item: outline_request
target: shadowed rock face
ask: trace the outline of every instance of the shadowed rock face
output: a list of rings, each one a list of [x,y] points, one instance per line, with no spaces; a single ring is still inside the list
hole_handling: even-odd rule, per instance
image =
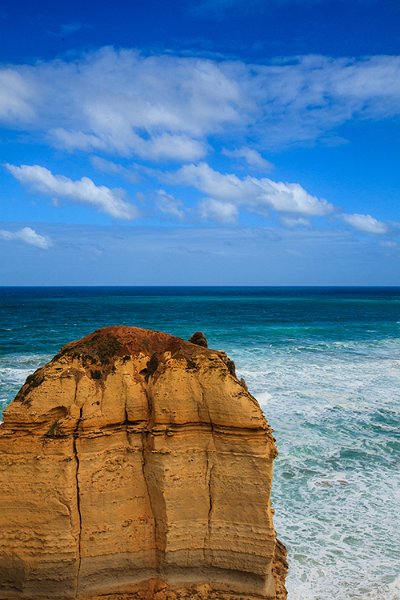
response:
[[[272,465],[276,452],[273,437],[257,402],[235,377],[233,363],[222,353],[162,333],[127,327],[108,327],[64,347],[52,361],[30,377],[4,413],[4,422],[0,427],[0,599],[148,599],[166,600],[185,599],[285,599],[284,579],[286,574],[285,548],[276,540],[270,504]]]

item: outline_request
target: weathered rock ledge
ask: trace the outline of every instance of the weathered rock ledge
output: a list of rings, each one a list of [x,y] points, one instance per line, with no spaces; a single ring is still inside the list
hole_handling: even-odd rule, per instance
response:
[[[276,540],[270,504],[272,465],[276,452],[273,436],[258,404],[235,375],[233,362],[223,353],[162,333],[127,327],[108,327],[64,347],[52,361],[31,375],[5,412],[0,434],[0,599],[144,600],[209,599],[240,600],[285,599],[285,548]]]

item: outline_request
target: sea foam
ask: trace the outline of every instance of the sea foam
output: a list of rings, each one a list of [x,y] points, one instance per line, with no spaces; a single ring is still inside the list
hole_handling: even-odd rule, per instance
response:
[[[365,600],[399,600],[400,529],[399,508],[400,475],[398,462],[400,443],[398,435],[400,375],[399,361],[392,357],[400,354],[400,340],[390,340],[387,344],[355,342],[300,345],[287,348],[268,346],[233,352],[240,373],[262,405],[274,430],[280,454],[276,462],[273,499],[276,509],[275,525],[281,538],[288,548],[290,569],[287,584],[290,600]]]

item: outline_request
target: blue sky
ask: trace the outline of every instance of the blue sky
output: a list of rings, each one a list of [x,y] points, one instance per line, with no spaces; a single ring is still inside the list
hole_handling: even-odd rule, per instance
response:
[[[400,55],[400,4],[393,0],[197,0],[96,3],[85,1],[27,3],[0,1],[0,224],[0,285],[400,285]]]

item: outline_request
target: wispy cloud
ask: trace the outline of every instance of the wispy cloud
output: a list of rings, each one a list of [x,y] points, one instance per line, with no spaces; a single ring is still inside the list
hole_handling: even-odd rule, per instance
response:
[[[55,37],[57,37],[64,38],[74,34],[75,33],[82,29],[83,27],[82,23],[78,22],[70,22],[68,23],[62,24],[58,29],[57,31],[48,31],[49,34]]]
[[[229,157],[240,159],[244,160],[247,166],[257,170],[264,171],[270,171],[273,167],[272,163],[268,161],[256,150],[249,147],[244,146],[238,149],[230,150],[225,147],[222,151],[223,154]]]
[[[134,155],[140,158],[154,160],[163,160],[163,159],[180,161],[195,160],[204,156],[206,152],[204,143],[184,135],[177,135],[166,133],[155,135],[149,139],[145,139],[131,130],[125,130],[122,123],[117,125],[109,123],[105,109],[103,117],[104,121],[103,125],[99,123],[95,134],[57,128],[49,130],[49,138],[56,145],[71,151],[75,150],[112,152],[126,156]]]
[[[121,176],[128,181],[132,183],[137,183],[140,178],[137,172],[133,170],[123,166],[113,161],[108,160],[97,156],[91,156],[90,161],[93,167],[103,172]]]
[[[169,216],[171,216],[181,220],[185,218],[185,215],[183,202],[177,199],[172,195],[162,189],[156,191],[156,205],[159,211]]]
[[[138,216],[138,212],[135,206],[127,202],[123,198],[124,194],[122,190],[113,190],[105,186],[98,186],[89,177],[83,177],[79,180],[75,181],[67,177],[60,175],[53,175],[50,170],[38,165],[23,165],[19,166],[8,164],[4,165],[12,175],[23,184],[28,186],[32,189],[47,195],[61,197],[91,205],[115,218],[124,219],[133,219]]]
[[[18,241],[37,247],[41,249],[48,249],[52,244],[52,243],[49,237],[38,234],[35,230],[29,227],[25,227],[21,229],[13,232],[8,230],[0,229],[0,239],[8,241]]]
[[[78,22],[69,22],[71,23],[66,23],[61,26],[61,32],[65,35],[69,35],[74,33],[83,28],[82,23]]]
[[[222,223],[234,223],[238,220],[239,211],[237,206],[231,202],[218,200],[211,198],[201,200],[198,206],[198,210],[201,218]]]
[[[310,227],[311,224],[309,220],[302,217],[282,217],[281,220],[282,224],[286,227],[290,228],[306,227],[306,228]]]
[[[203,17],[207,18],[211,16],[218,17],[218,16],[225,17],[231,14],[238,15],[254,14],[256,12],[266,12],[272,8],[294,5],[309,6],[325,2],[332,2],[332,0],[248,0],[244,3],[243,0],[189,0],[187,3],[187,9],[189,14],[196,17]],[[360,4],[365,3],[378,2],[378,0],[357,0]],[[348,0],[335,0],[337,4],[339,2],[345,3]]]
[[[333,58],[321,56],[304,56],[258,65],[235,61],[161,55],[145,56],[134,50],[118,50],[108,47],[72,60],[43,61],[35,65],[15,65],[0,69],[0,118],[10,127],[24,127],[52,143],[68,150],[94,151],[153,160],[197,161],[209,153],[211,139],[226,147],[234,135],[243,158],[255,166],[266,167],[257,153],[285,145],[310,143],[334,135],[337,127],[353,119],[382,119],[400,114],[400,56],[375,56],[360,58]]]
[[[388,229],[387,225],[383,222],[375,218],[368,214],[342,214],[341,217],[344,221],[356,229],[363,232],[375,234],[383,234],[387,233]]]

